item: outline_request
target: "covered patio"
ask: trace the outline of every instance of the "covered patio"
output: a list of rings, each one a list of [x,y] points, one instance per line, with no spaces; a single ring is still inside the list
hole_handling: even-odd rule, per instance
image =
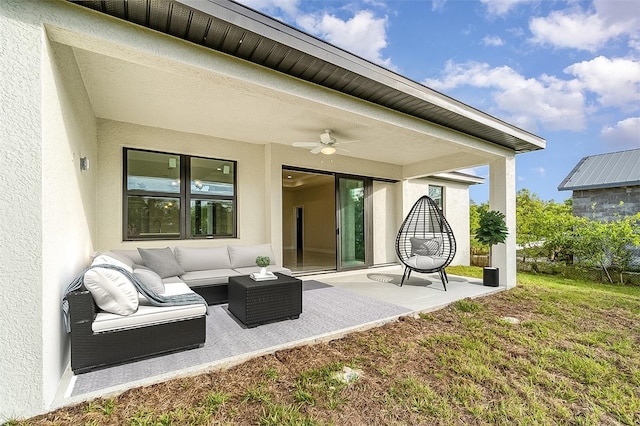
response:
[[[0,364],[7,385],[0,390],[0,416],[17,417],[47,411],[58,398],[69,362],[69,339],[64,330],[59,301],[67,285],[102,251],[173,246],[208,247],[270,243],[279,264],[287,248],[283,223],[283,169],[319,173],[362,183],[366,200],[364,261],[356,266],[363,271],[397,263],[394,245],[398,227],[417,198],[429,190],[431,177],[478,166],[489,166],[490,207],[505,213],[508,228],[515,230],[515,155],[545,148],[544,139],[237,3],[221,0],[40,1],[0,1],[0,34],[7,47],[0,59],[13,78],[0,81],[0,88],[8,101],[0,119],[7,161],[3,173],[3,231],[9,244],[3,253],[2,324],[8,330]],[[171,192],[166,208],[179,206],[180,228],[169,238],[129,239],[129,198],[142,194],[128,194],[128,151],[171,157],[158,168],[168,175],[181,158],[180,176],[155,176],[183,184],[179,197]],[[190,163],[199,159],[220,163],[221,174],[233,164],[228,232],[224,235],[195,235],[190,229]],[[452,183],[443,197],[444,211],[455,230],[459,246],[453,265],[468,262],[468,185]],[[492,264],[499,268],[502,288],[516,286],[515,232],[510,232],[508,240],[494,249]],[[426,289],[406,285],[398,290],[393,277],[377,276],[367,285],[341,281],[338,275],[326,278],[333,288],[384,293],[382,283],[405,294],[418,289],[441,295],[435,284]],[[332,155],[314,154],[295,143],[315,140],[325,128],[339,141],[359,141]],[[403,312],[434,308],[468,295],[456,294],[454,282],[443,300],[429,296],[426,305],[404,306],[402,300],[388,299]],[[322,234],[335,237],[341,229],[329,226]],[[468,284],[473,296],[482,286]]]
[[[226,304],[210,306],[207,321],[207,339],[204,347],[165,355],[73,376],[69,368],[65,372],[52,407],[57,408],[99,397],[106,398],[132,388],[149,385],[163,381],[231,367],[253,358],[290,348],[338,339],[350,333],[384,325],[399,318],[440,309],[458,300],[486,296],[505,289],[483,286],[481,280],[458,276],[449,275],[450,284],[445,292],[437,273],[427,275],[416,273],[401,287],[402,270],[400,266],[388,266],[368,270],[307,276],[303,278],[303,312],[299,319],[274,322],[251,328],[244,327],[228,310]]]

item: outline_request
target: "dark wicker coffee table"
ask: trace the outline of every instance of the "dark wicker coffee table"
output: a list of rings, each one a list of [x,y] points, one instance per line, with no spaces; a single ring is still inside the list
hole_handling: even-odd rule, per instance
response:
[[[228,287],[228,308],[242,323],[251,328],[265,323],[287,319],[297,319],[302,312],[302,285],[301,280],[276,272],[277,280],[255,281],[248,276],[235,276],[229,278]]]

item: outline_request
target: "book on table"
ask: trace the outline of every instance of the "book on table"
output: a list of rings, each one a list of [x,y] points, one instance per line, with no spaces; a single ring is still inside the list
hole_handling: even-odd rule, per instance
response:
[[[256,281],[275,280],[278,278],[273,272],[269,271],[268,271],[264,274],[257,273],[252,273],[250,274],[250,278]]]

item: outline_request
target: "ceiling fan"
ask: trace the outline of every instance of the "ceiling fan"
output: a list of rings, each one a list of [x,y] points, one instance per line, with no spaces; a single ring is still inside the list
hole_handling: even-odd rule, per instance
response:
[[[338,145],[344,144],[357,141],[346,141],[338,142],[332,135],[333,131],[330,129],[325,129],[324,132],[319,135],[320,140],[317,142],[294,142],[293,147],[313,148],[309,151],[314,154],[322,153],[326,155],[330,155],[335,153]]]

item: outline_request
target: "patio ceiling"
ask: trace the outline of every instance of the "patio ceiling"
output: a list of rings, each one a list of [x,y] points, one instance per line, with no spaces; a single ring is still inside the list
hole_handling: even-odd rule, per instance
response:
[[[77,43],[74,53],[93,107],[97,117],[259,144],[279,143],[291,146],[295,141],[316,141],[323,129],[332,129],[337,140],[359,140],[345,147],[343,155],[401,165],[466,154],[464,164],[456,164],[456,168],[486,164],[491,158],[490,154],[372,118],[263,87],[259,87],[215,73],[203,74],[202,70],[178,71],[169,66],[150,66],[142,61],[129,61],[126,56],[112,57],[83,48]],[[545,143],[543,139],[461,103],[238,4],[221,0],[176,2],[168,0],[129,0],[125,1],[78,1],[74,2],[113,16],[243,59],[345,95],[432,123],[520,152],[542,149]],[[454,169],[443,167],[441,171]]]

